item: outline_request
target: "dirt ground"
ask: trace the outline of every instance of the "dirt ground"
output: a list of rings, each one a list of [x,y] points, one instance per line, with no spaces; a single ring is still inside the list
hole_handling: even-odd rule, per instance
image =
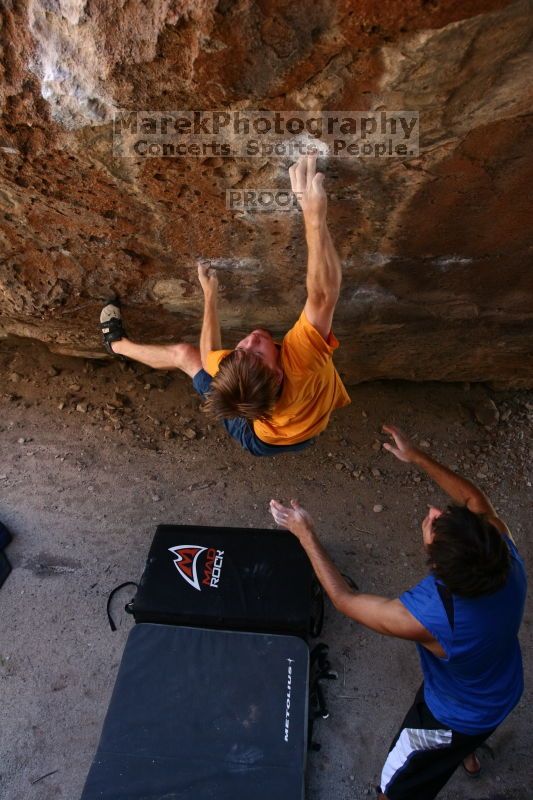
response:
[[[121,612],[128,590],[115,599],[118,632],[110,632],[104,608],[109,590],[124,580],[139,578],[156,525],[161,522],[274,527],[267,510],[269,499],[297,497],[314,515],[326,546],[343,571],[353,576],[362,590],[396,596],[426,574],[419,525],[428,502],[443,503],[442,494],[424,477],[381,450],[381,424],[387,420],[401,425],[432,453],[482,484],[509,525],[531,570],[533,554],[530,538],[533,392],[495,392],[483,385],[376,383],[351,387],[352,406],[335,414],[331,426],[308,452],[271,459],[256,459],[244,453],[217,428],[208,425],[189,382],[181,376],[109,360],[85,361],[50,355],[44,348],[25,341],[0,342],[0,442],[0,518],[12,529],[14,540],[7,550],[14,570],[0,591],[0,682],[2,719],[0,733],[0,796],[5,800],[78,800],[95,750],[123,648],[133,620]],[[323,748],[308,759],[308,799],[358,800],[373,795],[388,745],[421,680],[414,644],[379,637],[342,617],[328,605],[322,639],[330,644],[332,665],[339,673],[339,681],[329,685],[330,719],[319,723],[315,734]],[[532,618],[529,606],[521,633],[527,688],[518,707],[490,740],[496,759],[484,758],[484,777],[474,782],[458,772],[440,796],[445,800],[530,800],[533,783],[532,746]]]

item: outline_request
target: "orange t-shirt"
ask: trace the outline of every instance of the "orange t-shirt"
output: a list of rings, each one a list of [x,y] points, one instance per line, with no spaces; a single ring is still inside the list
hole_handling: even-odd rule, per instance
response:
[[[270,421],[255,420],[252,425],[258,438],[264,442],[275,445],[295,444],[316,436],[326,428],[333,410],[348,405],[351,400],[333,364],[333,353],[340,344],[331,330],[327,340],[312,326],[303,310],[297,322],[286,334],[280,347],[280,365],[284,374],[281,394],[274,407]],[[206,363],[206,371],[213,376],[217,373],[221,360],[232,351],[226,349],[208,352]]]

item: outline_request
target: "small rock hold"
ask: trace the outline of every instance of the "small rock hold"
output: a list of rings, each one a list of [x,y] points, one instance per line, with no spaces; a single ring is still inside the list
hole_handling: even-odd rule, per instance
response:
[[[56,377],[60,374],[60,370],[52,364],[47,371],[48,376],[52,377]]]
[[[377,478],[381,477],[381,471],[377,468],[372,468],[372,470],[371,471],[373,476]]]
[[[87,413],[89,407],[87,402],[80,402],[76,404],[76,411],[82,413]]]
[[[128,396],[117,391],[115,391],[114,396],[114,404],[118,407],[126,406],[130,404],[130,399]]]
[[[476,419],[478,423],[486,427],[491,427],[497,424],[500,418],[499,412],[493,400],[489,398],[485,398],[475,406],[474,413]]]
[[[379,504],[375,504],[373,507],[373,512],[376,513],[381,513],[384,509],[383,505]]]
[[[188,486],[188,491],[199,490],[201,490],[209,488],[214,485],[215,485],[215,481],[202,481],[204,482],[199,482]]]
[[[152,501],[155,502],[159,502],[161,498],[160,497],[159,495],[155,494],[153,494],[152,497]]]
[[[183,435],[190,440],[196,439],[197,433],[194,429],[190,428],[187,428],[183,431]]]
[[[27,440],[23,437],[21,437],[17,440],[19,444],[24,444],[26,441]]]
[[[419,444],[420,444],[420,447],[422,447],[426,449],[430,448],[431,446],[430,442],[427,440],[421,440]]]
[[[165,389],[168,385],[171,379],[167,374],[157,373],[149,374],[144,376],[145,383],[145,387],[159,389]]]

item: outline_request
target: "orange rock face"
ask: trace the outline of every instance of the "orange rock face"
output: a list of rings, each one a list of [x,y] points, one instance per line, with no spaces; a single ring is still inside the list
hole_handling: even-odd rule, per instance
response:
[[[226,208],[227,189],[289,189],[286,159],[234,156],[121,158],[112,151],[113,116],[118,110],[167,112],[183,109],[336,111],[412,110],[420,113],[420,151],[414,158],[324,158],[330,228],[343,262],[344,282],[334,327],[342,343],[337,362],[347,382],[378,378],[495,381],[510,385],[533,385],[533,280],[531,276],[532,158],[530,15],[527,2],[495,0],[363,3],[266,0],[132,0],[126,4],[95,0],[23,0],[4,3],[0,42],[0,334],[37,338],[56,350],[88,356],[101,353],[96,324],[100,303],[115,291],[122,297],[130,336],[147,341],[194,340],[199,332],[202,300],[196,277],[196,259],[208,259],[220,270],[222,322],[228,347],[249,328],[265,324],[279,335],[294,321],[304,300],[306,254],[301,215],[297,212],[244,213]]]

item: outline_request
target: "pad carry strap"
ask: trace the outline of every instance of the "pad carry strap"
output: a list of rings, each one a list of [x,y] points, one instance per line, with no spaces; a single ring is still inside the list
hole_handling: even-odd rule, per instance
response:
[[[343,578],[344,577],[350,588],[356,591],[359,591],[359,588],[355,581],[348,574],[342,573],[341,573]]]
[[[125,582],[114,588],[111,592],[108,597],[106,608],[108,619],[111,629],[114,633],[116,630],[116,626],[111,615],[110,610],[110,606],[113,598],[116,593],[125,587],[130,585],[134,586],[138,588],[138,584],[135,582],[128,581],[130,582]]]
[[[316,638],[320,636],[323,625],[325,608],[324,599],[324,594],[321,586],[317,579],[313,580],[312,595],[312,608],[310,628],[310,633],[311,637]]]
[[[317,638],[321,635],[324,619],[325,608],[324,605],[324,594],[321,586],[317,579],[314,580],[312,592],[313,596],[312,600],[313,604],[313,608],[311,618],[310,634],[312,638]],[[359,591],[359,587],[349,575],[341,573],[352,590]]]

